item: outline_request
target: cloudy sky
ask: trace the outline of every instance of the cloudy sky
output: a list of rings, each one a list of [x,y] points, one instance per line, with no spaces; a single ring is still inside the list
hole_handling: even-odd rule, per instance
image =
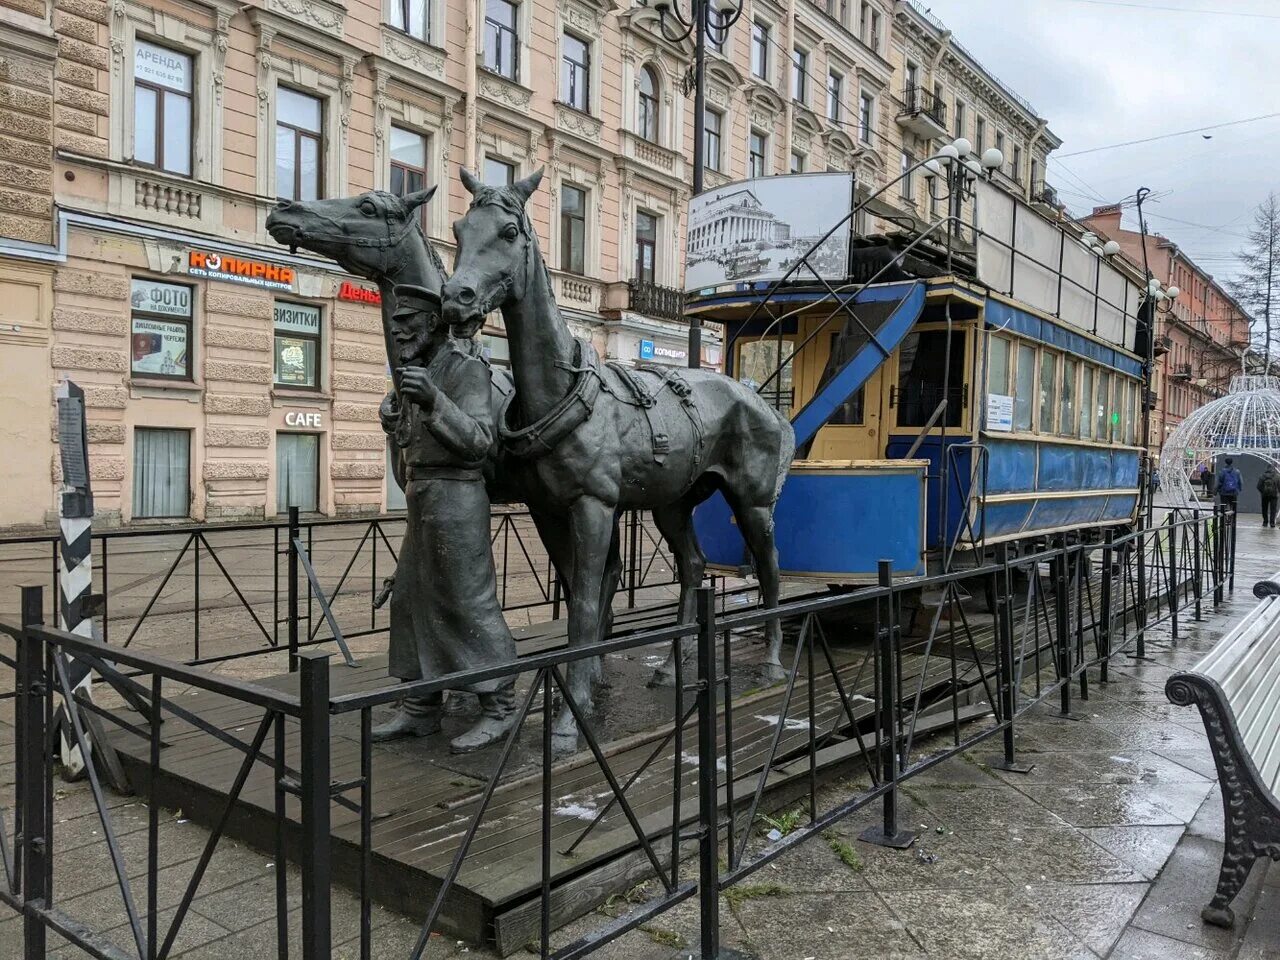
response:
[[[1143,144],[1069,156],[1080,151],[1280,112],[1280,0],[922,0],[984,66],[1030,100],[1064,143],[1049,167],[1048,179],[1074,214],[1085,214],[1097,203],[1119,201],[1145,185],[1155,192],[1146,205],[1150,229],[1166,234],[1218,278],[1230,276],[1254,206],[1270,191],[1280,192],[1280,116]]]

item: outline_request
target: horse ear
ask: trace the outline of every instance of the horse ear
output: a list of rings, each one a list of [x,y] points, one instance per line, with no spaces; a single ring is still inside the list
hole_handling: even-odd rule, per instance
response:
[[[543,176],[544,168],[540,168],[527,177],[513,184],[511,189],[516,195],[520,197],[522,203],[526,203],[530,197],[536,190]]]
[[[461,181],[468,192],[474,195],[482,184],[481,181],[472,174],[465,168],[460,168],[460,177]]]
[[[437,189],[437,185],[432,185],[431,187],[418,191],[404,195],[401,199],[406,208],[406,212],[412,211],[430,201]]]

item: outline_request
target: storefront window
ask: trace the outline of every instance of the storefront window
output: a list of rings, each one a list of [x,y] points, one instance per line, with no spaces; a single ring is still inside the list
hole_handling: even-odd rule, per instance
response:
[[[140,428],[134,430],[134,449],[132,509],[134,519],[155,518],[186,518],[190,511],[190,484],[189,480],[190,434],[188,430]]]
[[[133,277],[131,284],[131,373],[135,375],[180,380],[190,380],[192,368],[190,350],[192,339],[192,291],[190,287]]]
[[[274,306],[274,381],[276,385],[304,389],[319,389],[319,352],[321,321],[321,312],[318,307],[277,301]]]
[[[318,511],[319,435],[313,434],[281,432],[277,434],[276,442],[277,456],[277,505],[279,513],[287,513],[289,507],[297,506],[301,512],[314,512]]]

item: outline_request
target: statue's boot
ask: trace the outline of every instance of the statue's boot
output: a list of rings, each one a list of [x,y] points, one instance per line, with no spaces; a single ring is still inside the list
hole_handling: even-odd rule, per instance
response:
[[[450,742],[451,753],[459,754],[473,752],[491,744],[505,736],[510,731],[515,719],[515,694],[513,686],[502,690],[477,695],[481,711],[481,718],[474,726]]]
[[[401,701],[392,719],[371,729],[371,739],[374,743],[407,737],[417,737],[428,736],[441,731],[441,698],[439,694],[423,698],[407,698]]]
[[[444,714],[448,716],[459,716],[474,713],[476,709],[476,695],[463,691],[453,690],[448,692],[444,702]]]

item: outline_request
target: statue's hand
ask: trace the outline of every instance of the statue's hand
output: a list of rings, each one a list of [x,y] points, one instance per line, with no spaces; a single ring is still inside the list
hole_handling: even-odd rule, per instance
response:
[[[433,409],[439,390],[422,367],[408,367],[401,370],[400,377],[400,389],[401,393],[417,402],[424,412],[429,412]]]
[[[379,418],[384,432],[391,434],[395,429],[399,420],[400,410],[399,402],[394,392],[390,392],[383,399],[379,408]]]

